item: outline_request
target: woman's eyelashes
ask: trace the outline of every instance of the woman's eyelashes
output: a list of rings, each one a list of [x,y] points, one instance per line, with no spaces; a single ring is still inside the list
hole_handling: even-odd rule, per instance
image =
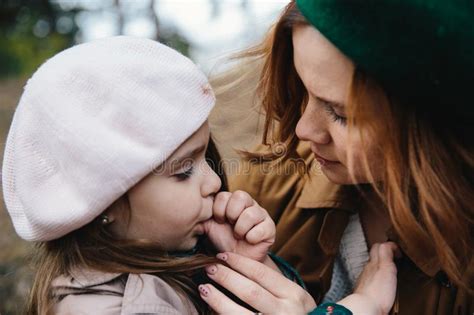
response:
[[[179,181],[183,181],[190,178],[192,176],[194,169],[194,167],[191,167],[186,170],[180,173],[177,173],[172,176],[176,177]]]
[[[323,101],[321,103],[328,114],[330,115],[334,122],[337,122],[343,125],[346,125],[347,121],[347,118],[343,116],[337,114],[333,107],[329,102]]]

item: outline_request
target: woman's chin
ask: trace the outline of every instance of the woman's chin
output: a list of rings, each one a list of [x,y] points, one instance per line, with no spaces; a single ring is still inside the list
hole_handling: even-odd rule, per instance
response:
[[[321,169],[323,173],[328,179],[330,181],[336,184],[341,185],[348,185],[367,184],[371,182],[366,176],[356,176],[355,178],[351,176],[347,170],[347,169],[342,170],[340,169],[323,168]]]
[[[344,184],[348,184],[347,180],[348,180],[346,172],[342,172],[341,170],[337,168],[321,166],[320,170],[328,180],[336,184],[340,184],[340,185]]]
[[[346,170],[341,170],[341,168],[336,168],[322,167],[321,170],[323,174],[327,177],[327,179],[333,183],[340,185],[347,185],[356,184],[352,179],[349,174]]]

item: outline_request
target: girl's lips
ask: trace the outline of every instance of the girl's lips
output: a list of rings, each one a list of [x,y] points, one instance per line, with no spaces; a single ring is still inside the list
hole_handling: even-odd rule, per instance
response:
[[[200,222],[196,225],[196,230],[199,231],[200,235],[202,235],[207,234],[212,224],[212,217],[208,219]]]
[[[198,223],[195,228],[195,232],[197,235],[201,235],[205,234],[206,230],[204,223]]]

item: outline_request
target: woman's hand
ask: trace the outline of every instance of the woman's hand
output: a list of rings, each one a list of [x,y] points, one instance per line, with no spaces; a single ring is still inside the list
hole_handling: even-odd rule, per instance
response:
[[[262,264],[242,256],[232,253],[225,253],[216,256],[220,259],[225,261],[230,268],[222,265],[210,266],[206,268],[209,277],[230,291],[257,310],[265,314],[309,314],[316,306],[314,300],[305,290],[276,271]],[[399,255],[397,245],[391,242],[380,244],[376,244],[371,248],[369,261],[360,277],[354,293],[338,302],[353,312],[354,315],[373,315],[388,314],[393,305],[396,293],[397,277],[397,271],[393,260],[395,256]],[[219,314],[254,314],[231,300],[210,284],[199,286],[200,294],[204,301],[209,304],[211,308]]]
[[[206,267],[207,274],[214,281],[231,291],[243,301],[260,312],[266,314],[285,315],[289,314],[296,315],[305,315],[314,309],[316,305],[313,299],[302,287],[288,279],[278,272],[263,264],[243,256],[233,253],[217,254],[218,258],[226,262],[229,267],[222,265],[213,265]],[[212,309],[219,314],[255,314],[237,304],[230,299],[210,284],[199,285],[200,294],[204,301],[209,304]]]
[[[393,258],[400,255],[397,245],[393,241],[380,244],[374,244],[370,251],[370,259],[358,280],[353,294],[352,294],[337,303],[345,306],[351,310],[354,315],[363,314],[388,314],[393,306],[396,297],[397,279],[397,269]]]
[[[259,206],[255,200],[247,193],[242,191],[236,191],[232,193],[228,192],[222,192],[216,195],[213,207],[213,218],[204,223],[207,236],[220,252],[233,252],[261,262],[268,260],[267,255],[269,249],[275,240],[275,225],[273,221],[266,210]]]

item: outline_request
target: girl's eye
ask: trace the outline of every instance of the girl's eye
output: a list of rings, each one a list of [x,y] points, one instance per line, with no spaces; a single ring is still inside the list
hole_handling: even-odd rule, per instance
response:
[[[183,181],[191,177],[193,173],[193,167],[192,167],[187,170],[181,173],[174,174],[174,178],[175,176],[179,181]]]
[[[343,125],[345,126],[347,122],[347,118],[342,116],[338,115],[330,104],[326,102],[323,102],[324,107],[327,113],[330,115],[334,122],[338,122]]]

